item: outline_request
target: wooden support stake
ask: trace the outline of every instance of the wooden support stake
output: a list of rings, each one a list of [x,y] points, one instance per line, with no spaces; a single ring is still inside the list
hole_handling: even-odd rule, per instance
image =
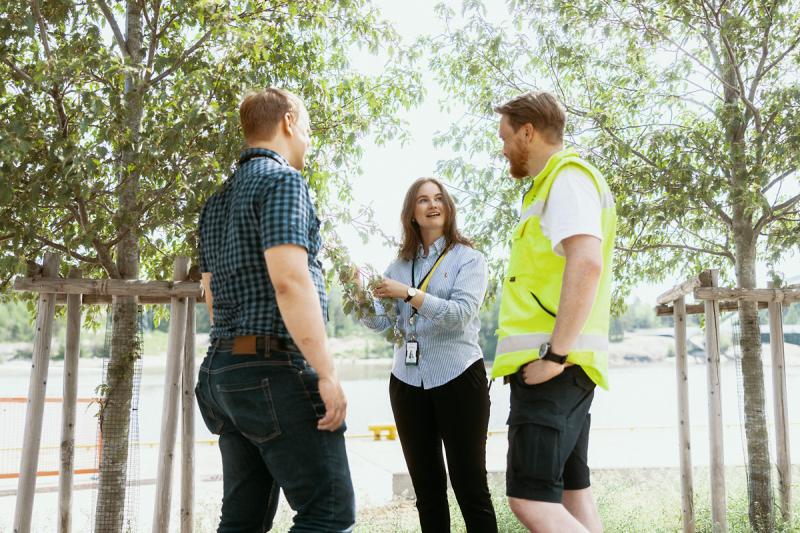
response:
[[[679,448],[681,474],[681,485],[683,528],[684,533],[695,533],[695,519],[693,503],[693,473],[692,469],[688,386],[686,309],[684,296],[680,296],[674,303],[676,370],[678,397]]]
[[[782,322],[782,304],[775,302],[770,302],[769,308],[770,344],[772,363],[773,397],[776,434],[776,451],[782,519],[788,524],[791,519],[791,468],[788,409],[786,385],[784,343],[784,338]],[[768,285],[772,289],[772,282]]]
[[[77,406],[78,372],[80,349],[81,315],[81,295],[69,295],[67,303],[67,323],[65,345],[61,439],[59,481],[59,522],[58,529],[59,533],[71,533],[71,510],[73,483],[75,442],[74,438]],[[69,276],[70,280],[80,278],[82,274],[79,269],[71,269]]]
[[[195,409],[195,395],[194,391],[195,383],[195,308],[196,304],[194,300],[190,300],[187,310],[186,329],[182,377],[183,388],[182,393],[182,451],[181,456],[182,460],[180,528],[181,533],[193,533],[194,516],[193,512],[195,463],[194,456],[195,425],[194,419]]]
[[[187,299],[175,297],[171,302],[169,331],[161,430],[155,506],[152,533],[166,533],[169,528],[172,476],[178,417],[178,406],[181,388],[181,368],[184,348],[187,314]],[[177,257],[174,264],[174,281],[184,280],[188,273],[188,257]]]
[[[670,289],[657,297],[657,304],[665,304],[673,302],[679,298],[692,293],[694,289],[700,286],[700,279],[696,277],[686,281],[681,284]]]
[[[55,310],[55,295],[44,293],[39,296],[29,389],[22,448],[23,452],[20,465],[13,533],[26,533],[30,532],[42,429],[52,334],[52,328]],[[60,255],[49,253],[44,256],[44,274],[50,278],[58,275]]]
[[[723,432],[721,398],[720,358],[719,343],[719,306],[717,300],[705,300],[705,333],[707,360],[709,431],[710,439],[711,473],[712,529],[714,533],[727,531]],[[718,287],[718,270],[709,270],[700,275],[703,286]]]

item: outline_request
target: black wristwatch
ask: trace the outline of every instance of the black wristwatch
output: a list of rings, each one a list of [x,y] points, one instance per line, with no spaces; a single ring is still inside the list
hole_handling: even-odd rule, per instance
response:
[[[567,359],[567,355],[560,355],[553,352],[551,344],[548,342],[541,344],[539,351],[539,355],[540,359],[551,361],[560,364],[564,365]]]

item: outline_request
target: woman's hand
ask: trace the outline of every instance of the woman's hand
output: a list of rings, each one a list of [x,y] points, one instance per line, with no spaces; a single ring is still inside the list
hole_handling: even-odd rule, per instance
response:
[[[374,295],[379,298],[394,298],[405,299],[408,295],[407,293],[409,286],[394,280],[386,278],[384,278],[376,287],[373,291]]]

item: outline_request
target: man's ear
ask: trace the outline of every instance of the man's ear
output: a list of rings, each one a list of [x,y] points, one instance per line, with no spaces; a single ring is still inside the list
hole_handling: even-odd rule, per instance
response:
[[[291,137],[295,134],[292,129],[292,125],[294,121],[293,117],[290,113],[286,113],[283,118],[281,122],[281,126],[286,136]]]
[[[536,130],[531,123],[526,123],[521,126],[524,129],[523,133],[527,142],[531,142],[534,138],[536,134]]]

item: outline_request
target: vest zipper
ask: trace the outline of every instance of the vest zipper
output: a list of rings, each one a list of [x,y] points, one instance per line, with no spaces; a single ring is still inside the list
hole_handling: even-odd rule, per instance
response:
[[[531,291],[529,292],[541,309],[554,318],[558,316],[553,312],[543,305],[539,298]],[[516,276],[512,276],[509,278],[509,282],[512,283],[516,281]]]
[[[531,291],[529,291],[531,295],[535,300],[542,310],[543,310],[548,314],[554,318],[556,318],[556,314],[544,306],[537,296]]]

